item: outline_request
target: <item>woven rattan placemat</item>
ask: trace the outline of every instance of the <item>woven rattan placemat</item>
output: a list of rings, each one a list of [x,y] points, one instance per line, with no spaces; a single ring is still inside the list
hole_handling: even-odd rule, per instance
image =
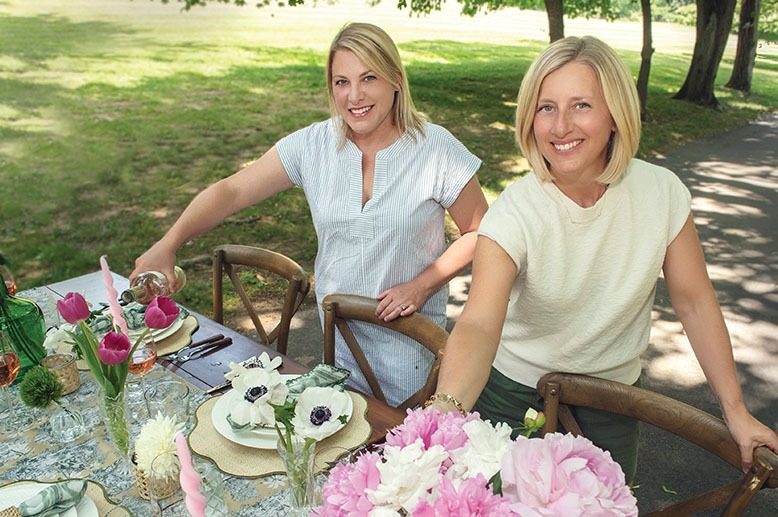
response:
[[[284,467],[278,451],[252,448],[235,443],[222,436],[214,427],[211,418],[211,413],[218,396],[207,400],[200,405],[195,414],[196,424],[189,437],[189,444],[193,451],[212,460],[222,472],[241,477],[254,478],[285,472]],[[333,435],[318,443],[315,464],[317,471],[326,469],[329,465],[348,452],[366,443],[372,432],[371,425],[366,421],[367,403],[362,395],[352,392],[348,392],[353,402],[352,417],[345,427]]]
[[[192,335],[199,327],[197,320],[194,316],[190,315],[183,320],[181,328],[168,337],[156,342],[156,347],[158,356],[174,353],[192,343]]]

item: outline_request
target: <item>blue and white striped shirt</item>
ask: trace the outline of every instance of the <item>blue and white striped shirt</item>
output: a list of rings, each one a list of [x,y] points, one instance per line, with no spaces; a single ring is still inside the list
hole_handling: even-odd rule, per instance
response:
[[[385,289],[414,279],[442,254],[447,247],[444,230],[445,209],[451,206],[480,166],[481,161],[445,129],[433,124],[425,124],[426,136],[418,135],[416,141],[407,133],[376,155],[372,198],[362,208],[362,152],[349,139],[341,150],[337,149],[338,135],[334,120],[330,119],[304,128],[280,140],[276,147],[284,167],[292,182],[304,189],[318,238],[318,251],[315,263],[315,289],[321,317],[321,302],[325,295],[333,293],[357,294],[374,298]],[[396,406],[424,385],[432,358],[428,351],[409,338],[373,325],[356,323],[350,325],[376,374],[389,403]],[[336,365],[353,370],[349,383],[365,393],[370,391],[350,352],[338,332],[336,347]],[[448,289],[446,285],[431,296],[419,311],[444,326]]]

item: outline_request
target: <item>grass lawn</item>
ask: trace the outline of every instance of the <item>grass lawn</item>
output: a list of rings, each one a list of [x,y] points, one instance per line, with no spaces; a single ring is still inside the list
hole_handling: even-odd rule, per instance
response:
[[[524,40],[504,26],[517,11],[470,20],[449,14],[419,19],[382,8],[381,17],[362,4],[261,10],[214,5],[183,14],[176,5],[124,0],[37,1],[0,0],[0,217],[0,248],[10,261],[22,289],[96,270],[100,254],[108,254],[113,270],[128,275],[135,257],[161,236],[197,191],[261,155],[282,135],[328,116],[323,67],[325,49],[337,29],[349,19],[380,21],[399,42],[417,105],[434,121],[445,126],[485,161],[478,176],[491,198],[526,171],[513,142],[512,128],[518,83],[531,60],[545,44],[542,40]],[[752,97],[745,100],[721,88],[716,92],[726,107],[721,113],[669,99],[683,81],[688,66],[690,49],[654,55],[648,117],[640,154],[648,158],[698,137],[734,127],[767,111],[778,110],[778,56],[759,56]],[[315,236],[302,192],[294,189],[236,215],[216,229],[182,249],[179,258],[191,281],[178,300],[206,314],[210,312],[210,249],[226,242],[264,246],[289,255],[311,270],[315,253]],[[632,40],[622,53],[636,73],[640,60]],[[721,84],[729,78],[730,52],[719,73]],[[640,38],[639,25],[631,24],[634,29],[632,38]]]

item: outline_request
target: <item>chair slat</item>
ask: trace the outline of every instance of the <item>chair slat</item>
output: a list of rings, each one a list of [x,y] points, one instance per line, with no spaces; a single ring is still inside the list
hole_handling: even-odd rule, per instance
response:
[[[213,304],[214,320],[223,324],[223,275],[228,277],[251,320],[261,341],[269,346],[275,343],[278,351],[283,354],[287,353],[289,328],[293,316],[302,304],[310,289],[310,280],[304,269],[289,257],[266,249],[241,245],[223,245],[215,248],[213,254]],[[234,267],[241,266],[269,272],[284,278],[288,281],[279,323],[269,333],[262,323]]]
[[[360,296],[344,294],[332,294],[325,297],[322,303],[324,314],[324,359],[326,364],[334,364],[335,330],[339,329],[376,397],[386,401],[375,374],[347,324],[347,320],[355,320],[369,323],[396,331],[413,339],[431,351],[435,357],[426,381],[423,387],[397,407],[405,409],[418,405],[432,395],[436,387],[442,352],[449,334],[444,329],[422,314],[418,313],[398,318],[390,322],[386,322],[375,316],[378,300]]]

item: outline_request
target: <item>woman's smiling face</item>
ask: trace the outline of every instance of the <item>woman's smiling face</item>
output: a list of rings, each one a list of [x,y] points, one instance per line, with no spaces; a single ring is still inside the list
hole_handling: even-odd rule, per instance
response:
[[[549,164],[549,171],[555,179],[562,180],[582,179],[593,180],[603,172],[606,164],[608,143],[615,126],[596,74],[588,64],[572,61],[547,75],[541,84],[533,125],[533,133],[543,156]]]
[[[369,69],[366,64],[352,52],[347,50],[337,50],[332,61],[332,88],[334,100],[339,114],[350,128],[350,137],[356,141],[363,141],[367,139],[382,139],[395,133],[392,116],[396,91],[389,82]]]

